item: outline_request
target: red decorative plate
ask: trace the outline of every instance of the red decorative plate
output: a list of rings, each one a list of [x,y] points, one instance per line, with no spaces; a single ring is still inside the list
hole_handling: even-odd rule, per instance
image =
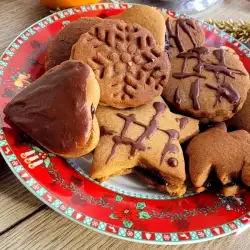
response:
[[[246,193],[239,197],[226,197],[213,193],[194,194],[190,191],[183,198],[174,198],[148,188],[138,180],[133,177],[127,176],[113,178],[101,185],[87,176],[90,167],[91,155],[77,160],[72,159],[67,161],[52,154],[47,154],[40,149],[22,140],[17,132],[10,128],[3,121],[3,128],[0,132],[0,150],[9,167],[28,190],[53,209],[70,219],[82,225],[100,232],[123,239],[145,243],[164,244],[179,244],[200,242],[224,236],[234,232],[246,229],[250,222],[250,194]],[[42,19],[28,28],[13,41],[5,51],[0,59],[0,104],[2,110],[14,95],[37,78],[43,73],[44,54],[49,40],[53,38],[66,23],[77,19],[83,16],[93,16],[114,15],[132,6],[128,4],[114,4],[110,3],[85,6],[64,10]],[[206,33],[206,45],[218,47],[224,45],[231,47],[237,51],[246,67],[250,72],[250,52],[248,48],[227,34],[199,20]],[[158,9],[173,16],[184,17],[184,15],[162,9]]]

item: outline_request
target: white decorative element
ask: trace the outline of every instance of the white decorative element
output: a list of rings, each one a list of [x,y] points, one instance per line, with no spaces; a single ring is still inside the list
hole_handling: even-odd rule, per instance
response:
[[[48,201],[51,202],[52,202],[52,196],[49,194],[47,194]]]
[[[247,217],[243,217],[241,220],[244,222],[249,222],[250,220],[250,218]]]
[[[24,160],[26,164],[28,164],[37,159],[39,159],[39,156],[36,155],[34,156],[27,158]]]
[[[226,210],[231,211],[233,210],[229,204],[226,205]]]
[[[236,235],[238,235],[245,231],[249,228],[250,228],[250,223],[248,223],[248,224],[241,228],[237,230]],[[244,222],[249,222],[250,220],[250,218],[244,217],[243,219],[242,217],[242,222],[244,219]]]
[[[109,225],[109,229],[111,229],[113,233],[116,233],[116,229],[112,226]]]
[[[214,228],[214,230],[216,234],[220,234],[220,229],[218,228]]]
[[[21,157],[24,159],[31,155],[35,154],[35,150],[32,150],[21,154]]]
[[[165,235],[163,236],[164,240],[170,241],[169,240],[171,239],[170,235]]]
[[[18,161],[14,161],[13,160],[12,165],[15,166],[19,165],[19,162]]]
[[[145,235],[148,240],[151,238],[151,234],[150,233],[146,233]]]
[[[24,178],[26,178],[30,176],[26,173],[24,173],[20,176]]]
[[[82,214],[78,213],[76,215],[76,219],[80,219],[82,216]]]
[[[181,236],[180,237],[187,239],[191,238],[190,237],[184,233],[183,233],[179,235]]]
[[[39,26],[35,26],[34,28],[33,26],[33,29],[38,30],[41,28]]]
[[[229,225],[232,230],[236,229],[237,228],[234,224],[230,223]]]
[[[244,201],[243,203],[242,198],[238,198],[235,196],[232,197],[239,203],[239,205],[245,204],[244,203]]]
[[[32,169],[35,167],[40,165],[43,164],[43,160],[38,160],[40,159],[38,155],[34,154],[37,152],[35,150],[31,150],[29,151],[21,154],[21,157],[26,160],[23,161],[27,164],[29,164],[28,167]]]
[[[130,238],[131,237],[133,236],[133,232],[132,231],[128,231],[127,234]]]
[[[40,161],[37,161],[28,165],[30,167],[28,168],[33,168],[42,164],[43,164],[43,160],[38,160]]]
[[[98,222],[97,221],[93,221],[92,224],[92,226],[96,227],[97,225],[98,227]]]
[[[198,236],[202,238],[206,236],[205,235],[203,232],[198,232]]]
[[[24,43],[23,42],[23,41],[19,39],[16,41],[20,44]]]
[[[34,190],[39,190],[40,188],[41,187],[37,184],[33,185],[33,187]]]
[[[6,147],[4,151],[4,152],[7,156],[10,152],[10,151],[9,147]]]
[[[61,205],[60,209],[61,207],[61,210],[66,210],[66,206],[65,205]]]

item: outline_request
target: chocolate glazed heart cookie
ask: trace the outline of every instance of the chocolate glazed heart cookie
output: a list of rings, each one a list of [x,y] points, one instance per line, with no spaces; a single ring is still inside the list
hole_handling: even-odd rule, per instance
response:
[[[186,52],[180,53],[177,57],[172,60],[172,69],[171,76],[167,85],[163,92],[163,95],[167,102],[172,105],[180,111],[188,113],[205,122],[211,121],[218,122],[228,119],[241,108],[246,99],[247,93],[250,85],[248,73],[244,67],[237,54],[231,50],[223,49],[199,47],[190,50]]]
[[[88,64],[93,70],[99,83],[101,90],[101,103],[110,106],[118,108],[136,107],[151,101],[157,96],[161,94],[163,89],[167,83],[170,71],[170,65],[167,53],[161,51],[152,34],[147,30],[136,24],[127,24],[120,20],[109,20],[97,25],[88,32],[82,35],[78,42],[74,46],[72,50],[71,58],[83,61]]]
[[[98,104],[100,95],[100,91],[98,83],[95,78],[93,72],[89,66],[78,61],[71,60],[63,63],[53,68],[27,87],[10,101],[4,109],[4,113],[10,121],[45,148],[54,153],[64,157],[79,157],[90,152],[97,146],[99,139],[99,126],[95,114],[95,110]]]

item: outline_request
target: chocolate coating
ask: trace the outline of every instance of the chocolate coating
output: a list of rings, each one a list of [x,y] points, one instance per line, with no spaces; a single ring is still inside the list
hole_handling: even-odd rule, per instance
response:
[[[172,157],[170,158],[169,158],[167,162],[170,167],[177,167],[178,165],[178,160],[176,158]]]
[[[12,122],[31,137],[47,149],[57,154],[79,153],[88,141],[91,132],[92,124],[92,116],[89,105],[87,103],[87,92],[86,88],[87,80],[90,74],[90,70],[89,66],[77,61],[66,61],[66,62],[54,68],[50,71],[42,76],[26,88],[9,102],[5,108],[4,113],[9,119]]]

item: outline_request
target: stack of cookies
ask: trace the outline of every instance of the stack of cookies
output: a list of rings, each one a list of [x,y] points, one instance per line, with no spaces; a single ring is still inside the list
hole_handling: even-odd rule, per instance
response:
[[[230,128],[245,129],[250,131],[250,117],[248,109],[243,106],[247,99],[247,94],[250,87],[249,75],[239,57],[232,49],[226,47],[216,48],[204,46],[205,37],[202,29],[196,21],[188,19],[175,19],[148,6],[134,6],[118,15],[103,19],[99,18],[82,18],[65,26],[49,45],[46,57],[45,68],[47,72],[13,99],[6,107],[4,111],[8,119],[48,150],[64,157],[80,157],[94,150],[91,177],[99,181],[104,181],[111,177],[133,173],[150,185],[161,191],[171,195],[182,196],[186,191],[186,171],[190,172],[190,177],[196,192],[205,191],[211,175],[215,173],[223,194],[230,195],[238,193],[250,186],[250,157],[247,152],[250,147],[250,134],[244,130],[228,131],[224,121],[229,120]],[[187,161],[183,151],[185,142]],[[204,131],[199,133],[200,123]],[[242,112],[237,112],[243,107]]]

